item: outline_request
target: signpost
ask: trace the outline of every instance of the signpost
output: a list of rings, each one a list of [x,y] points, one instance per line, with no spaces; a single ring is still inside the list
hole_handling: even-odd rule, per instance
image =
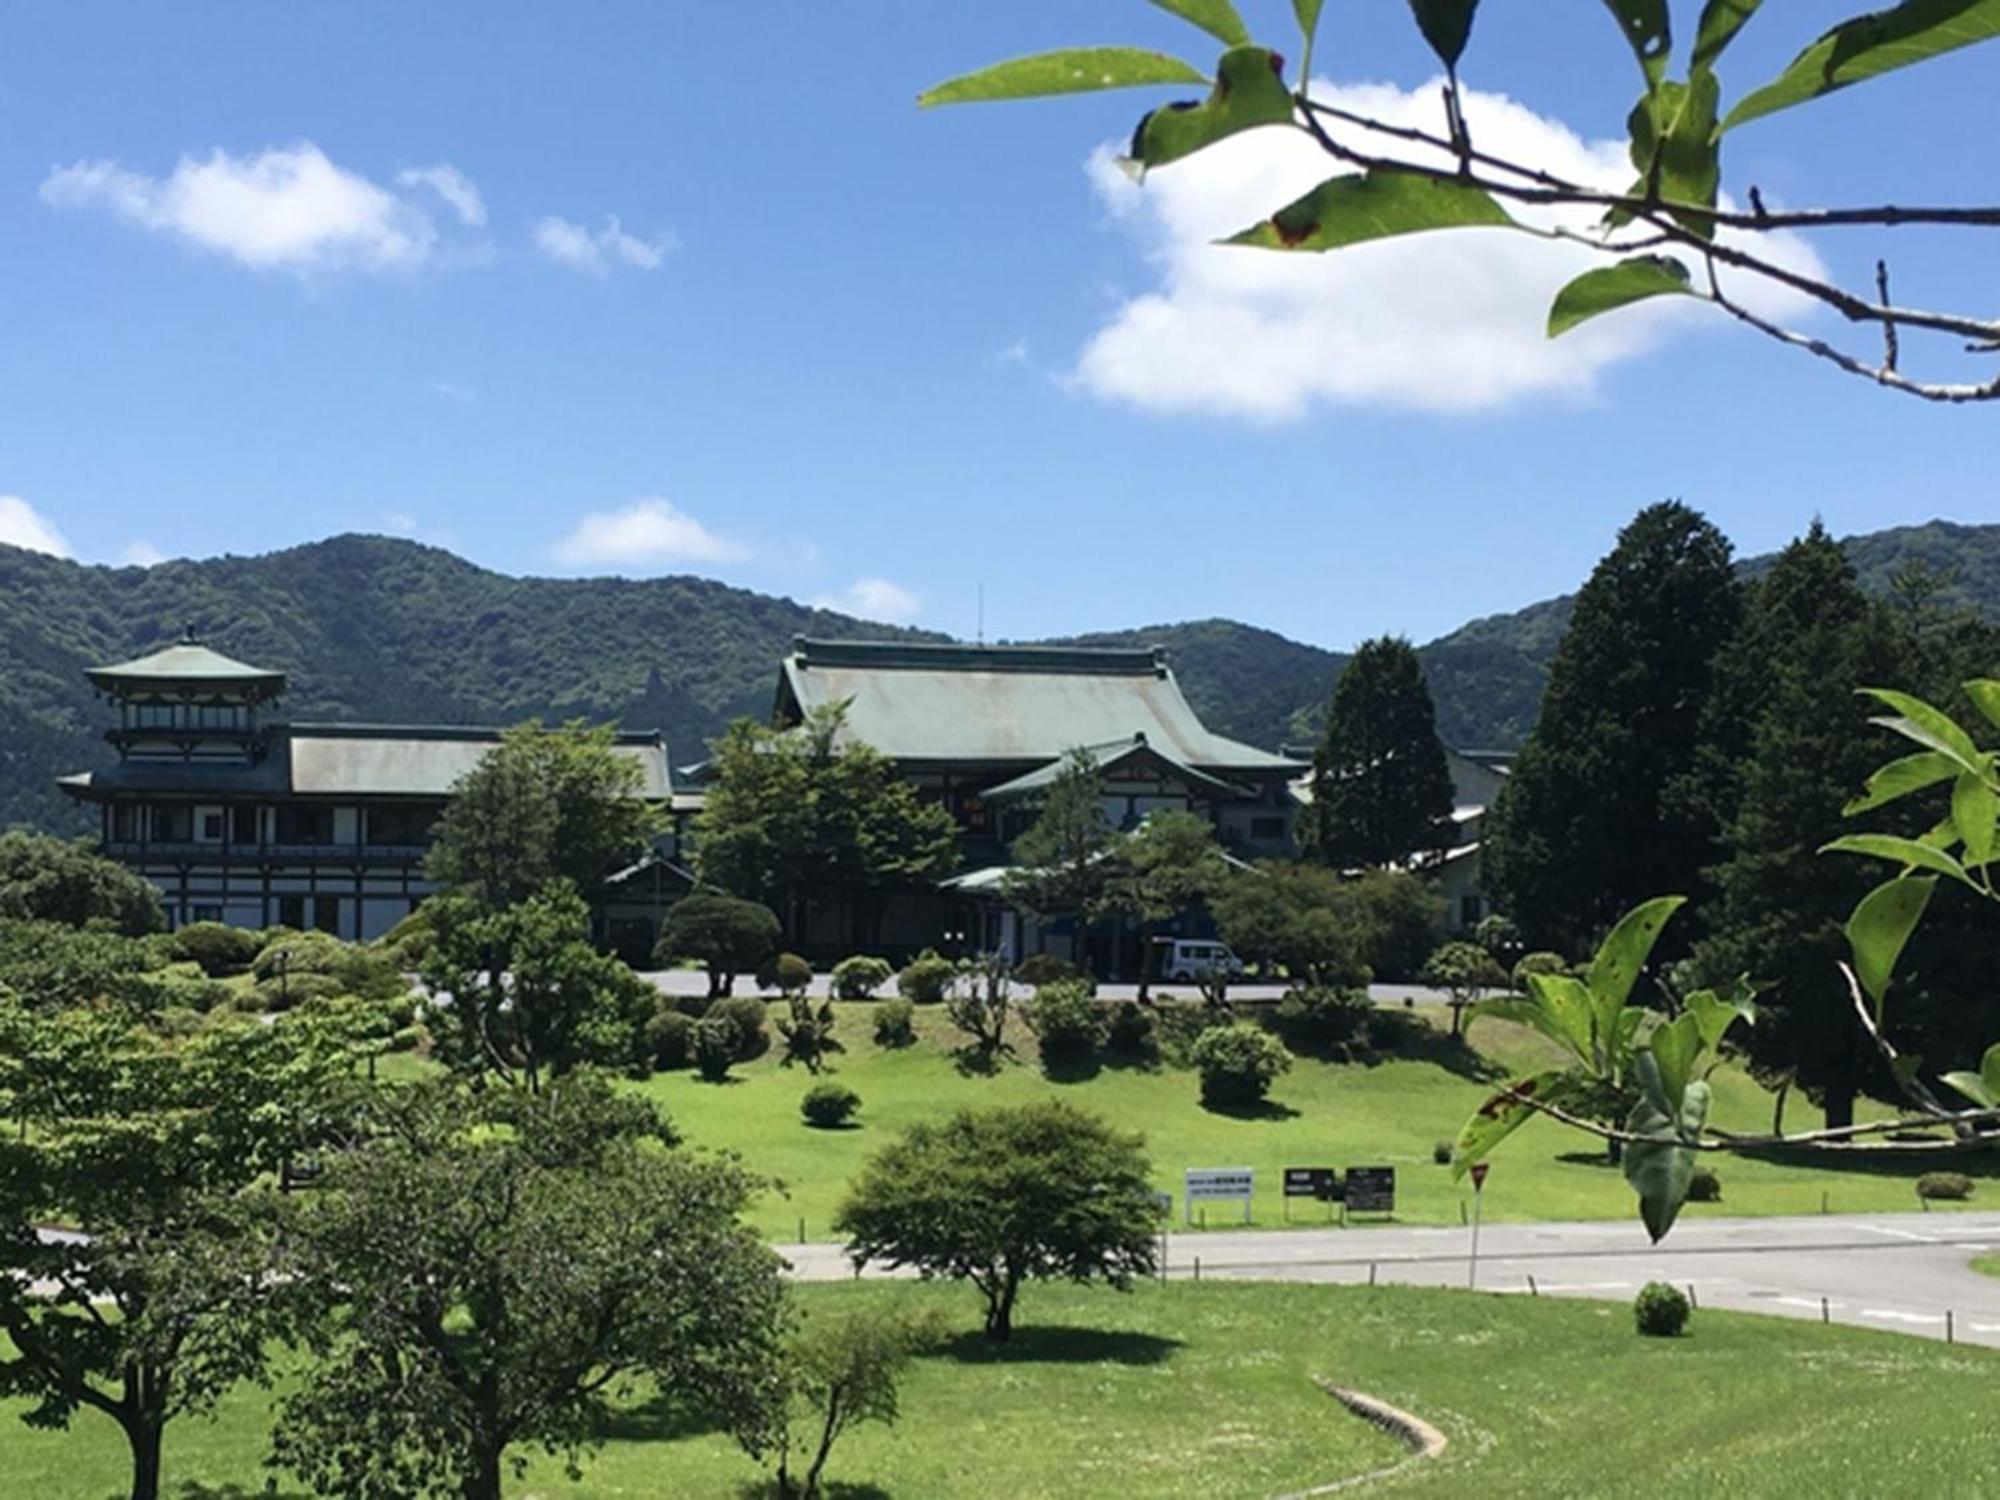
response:
[[[1290,1167],[1283,1170],[1283,1190],[1286,1216],[1288,1221],[1290,1201],[1294,1198],[1310,1198],[1330,1204],[1339,1197],[1339,1174],[1335,1168]]]
[[[1395,1205],[1395,1169],[1391,1167],[1353,1167],[1345,1175],[1344,1213],[1372,1213],[1393,1214]]]
[[[1476,1281],[1483,1187],[1489,1171],[1489,1164],[1483,1160],[1471,1164],[1470,1172],[1474,1185],[1474,1202],[1472,1216],[1468,1285],[1469,1289],[1476,1288]]]
[[[1254,1188],[1254,1171],[1250,1167],[1211,1169],[1186,1169],[1184,1183],[1184,1200],[1186,1220],[1191,1226],[1195,1221],[1195,1206],[1197,1202],[1226,1201],[1240,1200],[1243,1207],[1243,1222],[1251,1222],[1251,1205]]]

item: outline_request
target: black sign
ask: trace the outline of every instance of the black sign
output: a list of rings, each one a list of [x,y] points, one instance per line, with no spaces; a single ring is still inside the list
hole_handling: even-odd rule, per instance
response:
[[[1283,1178],[1283,1190],[1285,1198],[1308,1197],[1330,1202],[1338,1196],[1339,1173],[1334,1168],[1285,1168]]]
[[[1346,1172],[1345,1203],[1349,1212],[1370,1213],[1393,1213],[1395,1196],[1395,1169],[1391,1167],[1355,1167]]]

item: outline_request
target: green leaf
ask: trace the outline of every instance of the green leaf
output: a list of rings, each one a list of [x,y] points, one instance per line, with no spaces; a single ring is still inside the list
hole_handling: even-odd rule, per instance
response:
[[[1968,734],[1947,715],[1933,706],[1910,695],[1890,690],[1868,688],[1861,691],[1895,710],[1898,718],[1876,718],[1870,721],[1916,742],[1950,755],[1965,769],[1976,769],[1979,761],[1979,750]]]
[[[1983,864],[1992,857],[1995,845],[1996,822],[2000,822],[2000,799],[1983,774],[1965,772],[1958,776],[1953,786],[1952,819],[1959,838],[1964,843],[1967,865]]]
[[[1468,41],[1478,0],[1408,0],[1423,36],[1448,70],[1455,69]]]
[[[1612,1019],[1625,1004],[1664,927],[1686,900],[1684,896],[1664,896],[1645,902],[1623,916],[1600,946],[1588,972],[1588,983],[1601,1027],[1608,1028]]]
[[[1989,679],[1976,679],[1963,684],[1964,691],[1975,706],[1992,725],[2000,726],[2000,681]]]
[[[1688,1084],[1693,1081],[1702,1046],[1698,1023],[1692,1015],[1684,1014],[1654,1030],[1647,1048],[1656,1065],[1666,1102],[1678,1110]]]
[[[1231,238],[1227,243],[1273,249],[1323,252],[1388,237],[1458,227],[1512,227],[1514,220],[1483,190],[1460,182],[1386,168],[1330,178],[1265,221]]]
[[[1548,321],[1548,337],[1556,338],[1595,316],[1640,300],[1662,295],[1692,295],[1687,267],[1673,257],[1648,255],[1630,258],[1615,265],[1586,271],[1563,287],[1552,304]]]
[[[1721,88],[1713,72],[1698,72],[1686,83],[1668,80],[1648,88],[1628,115],[1629,156],[1640,178],[1633,195],[1704,209],[1713,208],[1719,188],[1719,137],[1715,128]],[[1713,216],[1703,211],[1674,210],[1674,217],[1686,228],[1706,239],[1712,235]],[[1629,212],[1613,210],[1617,221],[1629,221]]]
[[[1156,85],[1206,83],[1209,76],[1191,64],[1167,55],[1135,48],[1111,47],[1062,50],[1006,61],[938,85],[919,96],[920,108],[971,102],[987,102]]]
[[[1903,876],[1875,887],[1855,908],[1845,927],[1858,981],[1874,1005],[1879,1020],[1883,1001],[1897,962],[1926,907],[1935,887],[1935,878]]]
[[[1230,47],[1248,46],[1251,41],[1250,33],[1231,0],[1149,0],[1153,5],[1185,19]]]
[[[1701,15],[1691,61],[1692,69],[1699,71],[1709,70],[1760,6],[1762,0],[1707,0]]]
[[[2000,1044],[1995,1044],[1984,1053],[1979,1074],[1962,1071],[1943,1074],[1942,1081],[1981,1108],[2000,1108]]]
[[[1927,842],[1894,836],[1875,834],[1846,835],[1823,846],[1819,852],[1845,852],[1884,860],[1910,868],[1922,868],[1946,875],[1963,883],[1969,883],[1964,867],[1949,854]]]
[[[1697,991],[1689,995],[1684,1003],[1685,1013],[1693,1018],[1704,1054],[1715,1051],[1727,1033],[1737,1022],[1754,1023],[1756,1016],[1753,1000],[1754,988],[1746,979],[1739,979],[1730,996],[1725,998],[1710,990]]]
[[[1605,5],[1615,18],[1638,60],[1650,86],[1657,85],[1662,77],[1671,47],[1671,31],[1668,0],[1604,0]]]
[[[1160,166],[1193,154],[1231,135],[1260,126],[1293,123],[1295,105],[1282,77],[1282,59],[1266,48],[1240,47],[1223,54],[1212,92],[1203,103],[1181,102],[1152,111],[1141,120],[1132,142],[1131,157],[1142,169]]]
[[[1962,769],[1952,757],[1936,751],[1922,751],[1887,763],[1872,774],[1860,795],[1847,803],[1843,809],[1843,815],[1852,816],[1891,803],[1915,792],[1960,774]]]
[[[1722,123],[1723,131],[1866,80],[2000,35],[2000,0],[1905,0],[1889,9],[1856,17],[1836,26],[1799,54],[1777,79],[1745,96]]]
[[[1689,1082],[1677,1107],[1668,1109],[1658,1064],[1650,1053],[1640,1053],[1637,1061],[1643,1093],[1627,1120],[1626,1130],[1647,1139],[1627,1144],[1623,1172],[1639,1197],[1642,1218],[1655,1244],[1667,1234],[1685,1202],[1692,1179],[1696,1155],[1691,1143],[1699,1139],[1709,1109],[1709,1088],[1705,1082]]]
[[[1299,27],[1309,54],[1316,35],[1324,0],[1293,0],[1293,6]]]
[[[1576,1084],[1563,1070],[1551,1070],[1512,1082],[1488,1100],[1466,1120],[1455,1142],[1452,1171],[1454,1180],[1461,1178],[1475,1161],[1483,1160],[1498,1145],[1538,1111],[1515,1096],[1524,1095],[1560,1107],[1562,1099],[1574,1096]]]

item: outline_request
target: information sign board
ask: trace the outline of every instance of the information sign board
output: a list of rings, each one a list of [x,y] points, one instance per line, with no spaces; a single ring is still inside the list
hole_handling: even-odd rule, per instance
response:
[[[1193,1223],[1196,1203],[1224,1201],[1242,1201],[1245,1223],[1249,1222],[1254,1186],[1254,1171],[1250,1167],[1209,1169],[1187,1169],[1184,1180],[1184,1198],[1187,1221]]]
[[[1345,1204],[1349,1213],[1393,1213],[1395,1201],[1395,1168],[1385,1167],[1356,1167],[1348,1170],[1345,1180]]]

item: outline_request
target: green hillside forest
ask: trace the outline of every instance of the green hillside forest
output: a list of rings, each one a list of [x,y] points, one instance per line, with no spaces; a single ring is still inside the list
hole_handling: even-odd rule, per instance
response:
[[[105,764],[104,713],[81,674],[89,666],[154,650],[191,624],[222,651],[292,674],[287,712],[299,720],[506,724],[532,715],[620,720],[630,727],[663,729],[676,762],[692,761],[731,717],[769,712],[777,662],[795,635],[936,639],[690,576],[638,580],[513,578],[480,568],[447,552],[401,539],[347,535],[269,555],[166,562],[149,568],[91,566],[0,545],[0,824],[76,830],[82,824],[51,786],[55,775]],[[1244,623],[1212,619],[1075,638],[1077,643],[1162,645],[1196,708],[1216,730],[1268,747],[1309,739],[1345,657]],[[1512,748],[1532,726],[1547,665],[1570,612],[1567,597],[1473,622],[1422,648],[1446,741],[1469,748]],[[2000,527],[1931,523],[1848,539],[1864,585],[1886,591],[1913,562],[1939,584],[1938,600],[2000,618]]]

